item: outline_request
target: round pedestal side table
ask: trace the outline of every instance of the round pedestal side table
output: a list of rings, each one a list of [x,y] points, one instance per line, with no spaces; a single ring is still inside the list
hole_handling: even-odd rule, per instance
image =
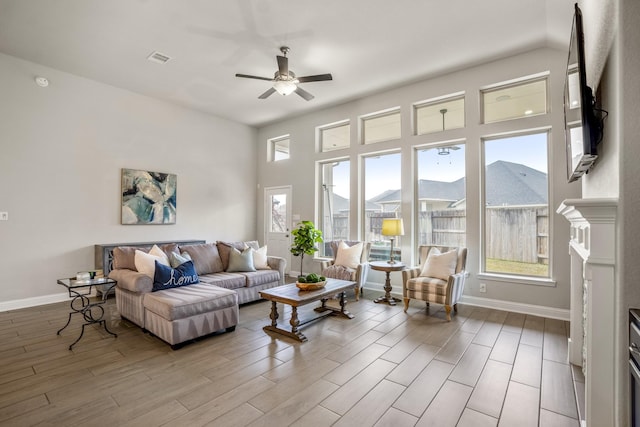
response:
[[[376,303],[386,303],[390,305],[395,306],[397,302],[400,302],[401,300],[391,296],[391,292],[392,288],[390,278],[390,273],[396,271],[401,271],[405,269],[406,265],[401,262],[397,262],[391,263],[387,261],[373,261],[369,263],[372,270],[382,271],[386,273],[385,285],[384,286],[385,295],[378,298],[373,301]]]

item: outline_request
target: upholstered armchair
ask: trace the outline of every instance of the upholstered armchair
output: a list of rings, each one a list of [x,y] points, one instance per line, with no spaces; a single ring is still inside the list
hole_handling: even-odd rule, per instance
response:
[[[362,287],[366,282],[369,269],[368,261],[371,247],[371,242],[347,241],[330,241],[330,246],[332,251],[333,259],[326,261],[322,261],[321,266],[322,275],[328,278],[355,281],[356,285],[354,287],[356,300],[359,300],[359,296],[362,291]]]
[[[444,305],[447,321],[451,321],[451,309],[457,312],[457,303],[462,295],[464,289],[467,248],[425,246],[419,246],[419,256],[420,266],[407,269],[403,271],[403,289],[404,311],[407,312],[410,299],[426,301],[427,308],[431,302]]]

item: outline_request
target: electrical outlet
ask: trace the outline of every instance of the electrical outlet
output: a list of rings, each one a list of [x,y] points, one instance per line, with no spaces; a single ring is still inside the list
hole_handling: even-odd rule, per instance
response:
[[[484,283],[480,283],[479,288],[479,292],[484,293],[486,293],[486,284]]]
[[[8,212],[0,212],[0,220],[3,221],[8,221]]]

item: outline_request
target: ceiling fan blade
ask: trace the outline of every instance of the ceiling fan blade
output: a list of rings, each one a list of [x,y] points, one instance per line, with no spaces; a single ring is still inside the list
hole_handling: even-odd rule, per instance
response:
[[[307,101],[313,100],[314,96],[308,92],[304,90],[299,87],[298,86],[294,92],[303,98]]]
[[[256,79],[261,80],[272,81],[275,79],[271,78],[261,77],[257,76],[242,74],[235,74],[236,77],[247,78]]]
[[[297,77],[296,80],[300,83],[312,82],[317,81],[323,81],[332,80],[332,75],[330,74],[323,74],[319,75],[307,76],[301,77]]]
[[[274,93],[276,90],[272,87],[266,91],[261,95],[257,98],[261,99],[265,99]]]
[[[279,72],[280,75],[287,75],[289,74],[288,63],[288,59],[287,57],[278,55],[277,60]]]

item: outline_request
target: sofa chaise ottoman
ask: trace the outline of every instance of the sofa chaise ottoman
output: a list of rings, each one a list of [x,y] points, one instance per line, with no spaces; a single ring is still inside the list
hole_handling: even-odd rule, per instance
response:
[[[143,300],[145,328],[161,339],[170,344],[175,348],[184,342],[222,330],[229,332],[234,331],[239,319],[238,299],[237,293],[231,290],[202,283],[149,293]]]

